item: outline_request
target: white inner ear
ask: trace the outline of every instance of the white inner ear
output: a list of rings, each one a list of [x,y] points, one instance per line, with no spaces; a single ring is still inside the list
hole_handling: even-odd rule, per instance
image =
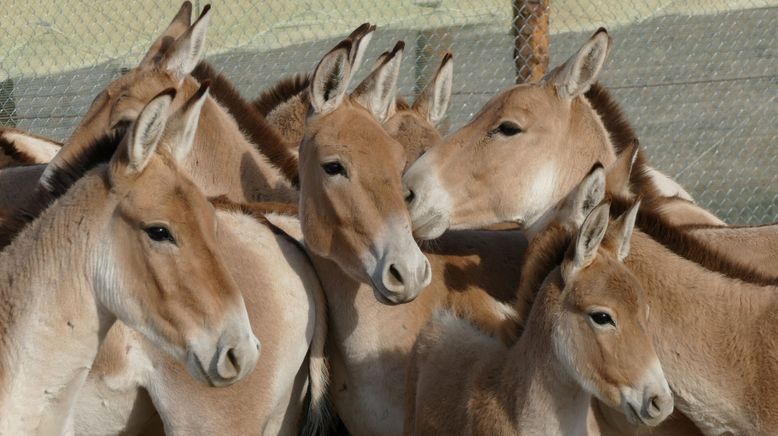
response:
[[[373,31],[370,31],[361,38],[354,42],[351,58],[351,70],[353,74],[358,70],[364,57],[365,53],[373,35]]]
[[[603,168],[597,168],[583,180],[575,202],[575,225],[580,226],[591,211],[604,199],[605,193],[605,174]]]
[[[428,119],[433,125],[437,125],[444,117],[450,103],[453,81],[453,61],[449,60],[439,71],[435,79],[434,86],[434,91],[430,109]]]
[[[184,113],[180,114],[183,122],[177,123],[175,127],[176,131],[173,132],[173,139],[168,145],[169,149],[178,162],[182,162],[188,156],[192,149],[199,122],[201,110],[209,94],[207,89],[199,99],[191,103]]]
[[[639,201],[628,210],[622,218],[624,221],[619,235],[620,241],[619,249],[617,254],[618,260],[623,261],[628,256],[630,251],[631,237],[633,233],[636,218],[640,205]]]
[[[388,116],[391,106],[394,102],[396,91],[396,86],[399,74],[402,57],[402,51],[398,51],[389,61],[375,69],[365,80],[355,92],[356,99],[372,113],[379,122],[385,121]]]
[[[183,78],[191,73],[203,57],[206,37],[211,14],[209,10],[194,24],[190,31],[186,33],[175,43],[171,53],[164,63],[164,68],[179,78]]]
[[[574,269],[579,270],[589,265],[595,257],[598,249],[607,229],[609,214],[609,204],[600,204],[586,218],[579,232],[576,240]]]
[[[348,52],[344,49],[340,49],[329,53],[321,60],[315,71],[311,84],[311,102],[314,112],[318,114],[324,114],[330,112],[338,107],[341,103],[347,89],[351,74],[350,69]]]
[[[129,168],[135,172],[141,172],[145,168],[156,149],[164,129],[167,119],[167,111],[172,100],[168,94],[154,99],[143,109],[137,120],[133,129],[128,152],[129,164]]]
[[[586,92],[589,88],[596,80],[607,56],[609,41],[607,33],[598,33],[593,39],[589,41],[572,57],[566,62],[556,83],[560,96],[567,99],[571,99]]]

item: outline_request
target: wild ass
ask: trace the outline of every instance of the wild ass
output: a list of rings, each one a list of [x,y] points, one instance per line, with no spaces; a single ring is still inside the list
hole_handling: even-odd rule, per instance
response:
[[[44,137],[32,134],[19,129],[8,127],[0,127],[0,169],[15,166],[35,164],[47,164],[61,148],[62,144]]]
[[[232,384],[252,371],[259,355],[259,343],[252,333],[241,294],[220,256],[215,253],[215,216],[205,197],[178,167],[191,148],[192,130],[197,121],[198,107],[168,121],[167,112],[176,92],[171,89],[163,92],[142,109],[111,161],[83,177],[26,229],[0,254],[5,284],[1,291],[4,329],[0,366],[0,434],[56,434],[65,432],[72,421],[72,405],[107,332],[117,318],[138,331],[179,361],[184,362],[191,375],[218,387]],[[50,174],[55,181],[57,171]]]
[[[210,19],[210,6],[206,6],[197,20],[190,25],[192,7],[190,1],[186,1],[168,27],[154,43],[138,66],[113,82],[96,97],[79,126],[66,143],[86,144],[117,127],[132,121],[145,103],[162,90],[172,87],[179,91],[172,108],[177,108],[198,89],[199,85],[190,75],[203,56],[205,39]],[[208,196],[225,195],[234,200],[247,201],[272,201],[295,202],[297,195],[279,170],[268,162],[267,154],[278,153],[278,149],[285,147],[283,140],[270,125],[257,123],[252,136],[259,142],[255,144],[248,141],[229,112],[213,99],[209,97],[204,105],[192,152],[181,165]],[[16,188],[13,197],[4,190],[0,194],[0,209],[17,205],[26,198],[35,185],[21,184],[19,173],[11,181],[0,174],[0,187],[11,182]],[[66,163],[78,150],[74,147],[66,147],[53,162],[55,167],[61,162]],[[24,169],[39,176],[44,187],[48,177],[41,166]]]
[[[662,224],[662,216],[642,208],[637,214],[630,255],[624,262],[646,289],[651,311],[648,328],[654,336],[654,343],[676,400],[677,408],[706,434],[772,434],[778,424],[778,417],[763,404],[770,403],[765,397],[776,377],[770,362],[774,353],[769,332],[775,322],[769,312],[776,303],[778,287],[775,280],[754,274],[749,278],[728,260],[711,251],[705,253],[709,264],[719,263],[720,268],[713,270],[668,249],[681,243],[695,245],[683,229]],[[619,419],[607,408],[595,407],[602,430],[626,431]],[[576,203],[582,208],[596,200],[597,195],[585,194],[602,190],[586,179],[579,189],[582,193],[577,198],[590,198]],[[531,292],[519,292],[523,295],[517,301],[517,311],[525,320],[532,297]],[[611,210],[619,212],[630,208],[629,202],[613,197]],[[574,225],[581,213],[563,214],[560,220],[569,226]],[[645,234],[641,228],[651,228],[652,236]],[[698,245],[696,251],[705,251],[706,247]],[[677,430],[671,424],[665,431]],[[743,360],[743,356],[752,356],[752,360]],[[612,236],[606,235],[605,246]],[[596,171],[587,178],[594,179]]]
[[[613,224],[615,253],[599,247],[608,226],[609,204],[603,203],[590,212],[575,236],[559,225],[545,230],[530,243],[522,272],[522,288],[536,296],[518,343],[508,347],[465,320],[445,312],[435,315],[419,336],[411,360],[408,378],[405,434],[525,434],[530,435],[587,434],[587,417],[591,396],[620,411],[633,422],[655,426],[672,412],[673,400],[647,329],[649,307],[640,285],[622,263],[629,252],[629,241],[634,219],[634,210]]]
[[[525,227],[529,226],[570,191],[596,161],[610,165],[625,144],[610,140],[613,132],[605,126],[607,122],[584,95],[596,81],[610,47],[610,39],[605,30],[600,28],[582,48],[565,63],[548,73],[541,83],[511,87],[495,96],[470,123],[426,153],[408,169],[403,179],[409,194],[409,208],[416,236],[427,239],[435,238],[448,228],[456,229],[480,227],[502,222],[516,222]],[[662,195],[652,179],[646,179],[637,195]],[[640,154],[636,174],[643,175],[644,159]]]
[[[390,84],[396,80],[395,62],[400,62],[400,50],[389,60],[384,74],[356,96],[345,93],[354,71],[351,41],[347,39],[322,58],[311,78],[308,94],[311,106],[300,148],[300,224],[304,239],[327,296],[329,316],[329,357],[332,368],[331,394],[336,410],[352,434],[398,434],[402,432],[405,371],[410,350],[417,334],[436,308],[450,308],[458,314],[471,316],[481,327],[499,334],[506,317],[513,316],[509,305],[503,303],[514,295],[525,238],[516,232],[479,232],[455,233],[436,242],[435,247],[421,252],[412,237],[400,177],[406,161],[403,147],[389,136],[379,123],[380,117],[393,102]]]

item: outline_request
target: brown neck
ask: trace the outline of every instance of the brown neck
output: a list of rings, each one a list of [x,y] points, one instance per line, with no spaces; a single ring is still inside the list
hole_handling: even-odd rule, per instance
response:
[[[216,72],[207,62],[201,62],[191,74],[200,81],[211,80],[211,92],[214,98],[222,104],[248,138],[258,149],[295,187],[299,187],[299,180],[296,156],[290,151],[290,147],[279,133],[265,120],[265,115],[244,99],[227,78]]]

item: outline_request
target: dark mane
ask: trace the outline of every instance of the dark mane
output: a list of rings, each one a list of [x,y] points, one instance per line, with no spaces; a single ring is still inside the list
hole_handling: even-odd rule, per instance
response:
[[[253,106],[265,117],[274,109],[282,103],[287,101],[296,95],[308,89],[310,82],[310,77],[305,74],[295,74],[282,79],[270,88],[262,91],[258,97],[252,101]]]
[[[234,202],[227,197],[223,195],[216,197],[212,197],[208,199],[216,209],[241,213],[250,216],[260,223],[266,226],[275,234],[283,237],[291,242],[307,255],[307,252],[301,242],[287,233],[267,219],[266,215],[271,213],[288,216],[298,217],[298,210],[297,206],[284,203],[271,202],[243,203]]]
[[[15,142],[5,136],[5,132],[14,133],[58,145],[61,147],[62,144],[47,138],[27,132],[23,130],[11,127],[0,127],[0,150],[7,156],[18,164],[17,166],[36,164],[37,162],[34,157],[29,155],[15,146]]]
[[[198,81],[211,80],[210,92],[213,97],[224,106],[237,123],[242,131],[248,134],[249,138],[263,155],[267,157],[270,163],[277,167],[287,179],[291,182],[294,187],[299,187],[298,163],[296,158],[283,138],[266,120],[264,116],[253,106],[247,102],[243,98],[226,77],[218,73],[206,62],[201,62],[195,69],[192,74]]]
[[[706,247],[704,243],[688,233],[682,228],[671,225],[655,210],[651,200],[643,200],[636,219],[636,226],[642,231],[669,250],[680,256],[698,264],[711,271],[717,272],[729,277],[764,286],[773,286],[778,285],[778,277],[764,275],[752,268],[732,260]],[[621,215],[631,206],[633,202],[614,197],[611,200],[610,215],[614,218]]]
[[[518,289],[514,306],[518,315],[518,323],[517,327],[520,332],[523,328],[538,292],[544,280],[557,266],[561,265],[573,240],[573,234],[557,224],[553,224],[533,239],[527,248],[521,271],[521,281]]]
[[[68,159],[51,165],[52,171],[47,181],[47,188],[40,185],[36,186],[35,191],[28,204],[22,205],[8,211],[0,224],[0,250],[10,244],[15,236],[27,225],[33,221],[57,199],[66,193],[74,183],[89,171],[101,164],[106,163],[110,160],[125,135],[127,126],[115,128],[109,133],[98,138],[76,152]]]
[[[395,103],[395,107],[397,111],[410,110],[412,107],[404,97],[398,96]]]
[[[619,155],[630,148],[633,144],[638,142],[637,134],[627,119],[622,109],[605,86],[597,82],[592,85],[585,95],[591,106],[598,114],[605,128],[608,132],[616,154]],[[642,148],[639,151],[630,176],[630,187],[632,192],[645,198],[656,198],[660,196],[647,171],[648,163]]]

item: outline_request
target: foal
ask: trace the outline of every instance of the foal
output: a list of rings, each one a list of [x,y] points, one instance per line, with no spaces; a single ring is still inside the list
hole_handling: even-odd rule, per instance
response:
[[[592,396],[621,411],[633,422],[656,426],[673,410],[673,400],[646,327],[649,310],[642,287],[624,266],[634,219],[634,210],[612,225],[619,236],[612,241],[616,254],[600,248],[608,223],[608,203],[603,203],[590,213],[573,239],[564,227],[551,226],[534,239],[528,249],[522,273],[523,287],[537,293],[525,329],[517,343],[509,348],[465,321],[445,313],[436,315],[420,334],[411,359],[408,382],[405,434],[586,434],[588,409]]]
[[[251,330],[243,300],[221,257],[215,254],[215,217],[205,197],[179,169],[178,162],[187,156],[199,114],[199,106],[167,122],[167,112],[176,92],[168,89],[145,106],[110,162],[83,177],[31,224],[0,254],[0,276],[5,277],[0,292],[0,319],[4,333],[0,339],[0,434],[60,433],[71,424],[73,403],[106,333],[118,318],[185,364],[192,375],[215,386],[228,386],[252,372],[259,354],[259,344]]]

